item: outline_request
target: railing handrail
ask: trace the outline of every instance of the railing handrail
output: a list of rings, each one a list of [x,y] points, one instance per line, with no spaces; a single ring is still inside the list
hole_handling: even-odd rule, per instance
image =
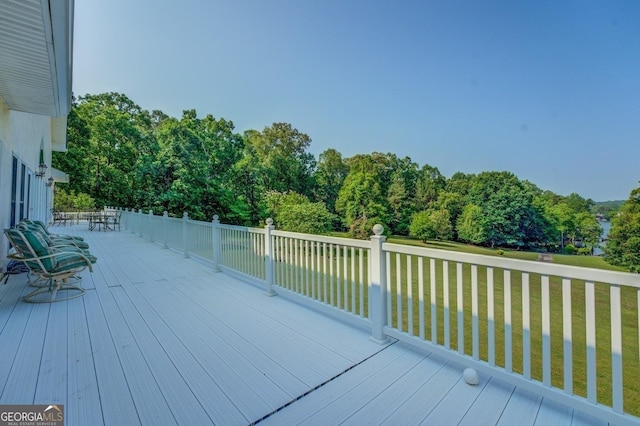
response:
[[[503,257],[459,252],[446,250],[389,243],[383,243],[383,250],[391,252],[434,258],[451,261],[504,269],[522,271],[544,275],[566,277],[612,285],[622,285],[636,288],[640,288],[640,274],[581,267],[529,260],[513,259]]]
[[[311,234],[304,234],[287,231],[274,230],[271,235],[291,238],[311,241],[318,242],[340,244],[346,245],[358,248],[365,248],[367,249],[371,248],[371,241],[367,240],[361,240],[342,237]]]

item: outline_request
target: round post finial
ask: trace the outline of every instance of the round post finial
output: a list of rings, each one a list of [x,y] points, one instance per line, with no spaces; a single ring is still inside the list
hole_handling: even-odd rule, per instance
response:
[[[373,226],[373,231],[376,236],[379,236],[383,234],[384,228],[381,224],[377,224]]]
[[[265,221],[268,226],[272,226],[274,222],[272,218],[267,218],[266,221]]]

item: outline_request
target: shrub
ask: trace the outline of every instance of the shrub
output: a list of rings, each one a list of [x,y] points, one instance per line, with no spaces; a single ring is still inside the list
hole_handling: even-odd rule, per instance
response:
[[[577,253],[580,255],[591,255],[591,249],[587,247],[582,247],[577,250]]]
[[[496,252],[497,254],[501,256],[504,255],[504,250],[500,249],[499,248]]]
[[[68,192],[60,187],[55,187],[54,206],[54,210],[67,212],[72,211],[86,211],[95,209],[95,201],[92,197],[85,193],[79,193],[77,194],[73,191]]]
[[[362,217],[354,220],[351,224],[349,228],[348,236],[352,238],[366,240],[370,239],[373,234],[373,227],[377,224],[382,224],[381,219],[376,217],[370,218],[366,218]],[[384,227],[383,235],[390,236],[390,230],[388,227]]]
[[[576,254],[577,250],[575,246],[571,244],[567,244],[564,248],[564,253],[569,255],[573,255]]]

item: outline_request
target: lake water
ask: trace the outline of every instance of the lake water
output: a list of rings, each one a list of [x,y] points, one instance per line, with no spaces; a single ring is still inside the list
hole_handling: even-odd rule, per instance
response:
[[[609,221],[604,222],[603,220],[603,222],[599,222],[603,230],[601,237],[601,238],[606,239],[610,231],[611,227],[611,222]],[[602,249],[597,247],[594,250],[594,255],[603,255],[604,253]],[[605,242],[601,242],[600,245],[603,246],[605,245]]]

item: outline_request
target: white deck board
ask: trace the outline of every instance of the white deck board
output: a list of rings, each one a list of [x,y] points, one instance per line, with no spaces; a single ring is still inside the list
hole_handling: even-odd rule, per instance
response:
[[[59,309],[51,309],[47,323],[43,345],[42,354],[37,381],[38,385],[35,394],[34,403],[41,404],[50,404],[48,403],[63,404],[67,389],[68,365],[67,361],[68,357],[68,309],[64,305]],[[69,301],[59,302],[66,305]],[[80,299],[73,300],[82,303]],[[45,305],[48,311],[49,306]]]
[[[43,344],[49,311],[49,304],[35,304],[31,310],[24,331],[19,342],[18,349],[15,355],[15,361],[6,381],[4,391],[0,399],[0,404],[17,404],[24,400],[28,404],[32,404],[38,377],[38,373],[43,349]]]
[[[405,347],[398,347],[391,345],[383,349],[377,354],[340,376],[296,401],[286,408],[265,419],[264,424],[278,425],[283,424],[300,424],[315,416],[321,417],[327,408],[332,406],[336,401],[348,401],[351,391],[381,371],[388,371],[389,366],[403,357],[412,357],[411,351]]]
[[[374,424],[390,416],[394,410],[394,408],[400,406],[407,396],[416,392],[438,372],[443,364],[442,360],[435,357],[422,357],[421,361],[405,374],[371,400],[357,410],[350,418],[346,420],[346,424]]]
[[[9,277],[9,284],[0,286],[0,403],[64,403],[68,424],[114,425],[201,424],[245,425],[258,421],[262,424],[442,424],[540,424],[555,422],[580,425],[597,424],[601,422],[483,375],[480,386],[467,386],[461,378],[463,367],[398,342],[382,345],[372,342],[368,333],[281,297],[267,297],[262,289],[222,273],[214,273],[211,267],[126,232],[87,232],[85,224],[62,228],[63,233],[84,235],[98,261],[93,272],[83,271],[85,296],[64,302],[37,305],[21,302],[20,297],[28,292],[25,274]]]
[[[68,324],[67,391],[67,398],[65,408],[65,413],[67,424],[102,424],[104,420],[101,410],[96,408],[101,405],[95,366],[85,307],[84,298],[68,301]]]
[[[185,295],[169,289],[163,288],[157,292],[151,291],[146,285],[145,292],[150,302],[153,302],[161,316],[170,315],[163,306],[163,300],[169,293],[175,303],[183,307],[191,305],[189,315],[186,319],[181,312],[177,313],[177,320],[185,321],[185,325],[190,331],[200,335],[206,335],[215,348],[223,348],[229,351],[231,355],[226,355],[227,359],[240,357],[251,364],[251,368],[257,368],[262,374],[264,378],[273,382],[278,388],[273,390],[279,395],[285,389],[286,401],[278,401],[283,403],[307,389],[307,385],[293,374],[278,361],[269,357],[248,340],[210,314],[200,306],[194,307],[192,301]],[[258,387],[258,383],[253,382],[253,376],[249,380]],[[244,368],[241,364],[240,369]],[[175,331],[180,334],[179,330]]]
[[[204,410],[215,424],[244,424],[248,421],[214,381],[209,372],[198,359],[171,329],[167,328],[166,318],[161,317],[138,290],[138,286],[131,286],[129,293],[132,297],[132,301],[145,313],[145,318],[149,327],[167,355],[172,361],[176,369],[189,385],[193,394],[197,396]]]
[[[512,394],[497,424],[500,425],[534,425],[543,398],[528,391],[516,388]]]
[[[135,403],[131,395],[129,387],[108,327],[107,321],[98,298],[98,294],[94,291],[88,291],[83,297],[87,314],[88,329],[90,329],[92,353],[96,376],[96,384],[100,392],[100,401],[102,414],[106,424],[127,424],[135,421],[138,417]]]
[[[206,424],[212,422],[195,396],[159,343],[123,289],[120,287],[113,290],[114,297],[131,331],[136,337],[136,343],[148,367],[152,373],[175,419],[192,424]]]
[[[496,380],[491,379],[486,385],[484,390],[479,396],[468,411],[464,415],[459,424],[466,426],[476,426],[478,419],[485,419],[486,424],[495,424],[499,419],[515,387]]]
[[[539,410],[534,424],[540,426],[544,426],[552,424],[571,424],[573,415],[573,410],[565,406],[547,398],[544,398]]]

